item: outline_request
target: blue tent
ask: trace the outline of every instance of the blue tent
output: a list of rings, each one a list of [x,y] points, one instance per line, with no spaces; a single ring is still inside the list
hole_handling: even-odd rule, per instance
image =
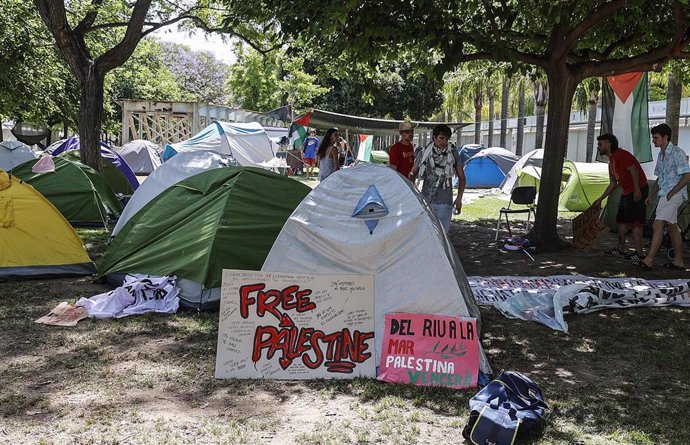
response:
[[[499,187],[505,179],[506,175],[517,161],[518,157],[508,150],[498,147],[494,147],[481,150],[472,156],[465,164],[464,170],[467,181],[466,188],[490,188]]]
[[[480,151],[486,148],[482,145],[476,144],[466,144],[461,147],[458,151],[459,157],[463,165],[467,163],[470,158]]]
[[[134,173],[122,156],[104,142],[101,140],[100,145],[101,156],[117,167],[127,180],[134,191],[139,187],[139,183]],[[46,149],[46,152],[53,156],[57,156],[67,151],[76,150],[80,150],[80,141],[78,136],[73,136],[63,141],[59,141]]]

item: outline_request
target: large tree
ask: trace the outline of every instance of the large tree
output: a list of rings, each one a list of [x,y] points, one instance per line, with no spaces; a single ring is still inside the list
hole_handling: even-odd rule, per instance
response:
[[[492,59],[540,67],[546,75],[550,89],[548,101],[545,152],[536,221],[530,236],[542,249],[556,249],[563,244],[557,234],[558,198],[562,166],[567,145],[569,120],[573,95],[578,84],[586,78],[635,71],[657,70],[670,59],[689,57],[685,51],[690,39],[687,1],[675,0],[520,0],[471,0],[410,2],[406,0],[385,0],[354,2],[325,2],[266,0],[261,2],[266,21],[279,22],[282,35],[286,37],[299,36],[312,47],[333,54],[347,52],[368,58],[396,58],[401,49],[417,48],[420,54],[436,54],[438,62],[435,71],[443,73],[469,60]],[[251,8],[238,0],[226,0],[236,15],[251,11],[256,17],[258,7],[253,4]]]
[[[67,3],[63,0],[34,0],[34,4],[54,39],[58,49],[76,79],[80,89],[78,127],[81,140],[81,161],[97,169],[103,170],[99,150],[99,140],[103,115],[103,94],[106,74],[125,63],[129,58],[142,38],[160,28],[177,23],[189,22],[206,30],[215,30],[213,20],[216,16],[206,0],[191,0],[172,2],[165,0],[137,0],[133,1],[117,0],[74,0]],[[225,32],[242,37],[254,35],[251,28],[245,36],[240,23],[237,30],[225,25]]]

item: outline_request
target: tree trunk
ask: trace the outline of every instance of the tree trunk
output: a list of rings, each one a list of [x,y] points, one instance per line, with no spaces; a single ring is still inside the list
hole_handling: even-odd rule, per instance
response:
[[[548,88],[548,84],[544,84],[543,82],[537,82],[534,86],[534,91],[536,110],[536,126],[535,145],[535,149],[543,148],[544,132],[544,128],[545,108],[549,99]]]
[[[516,156],[522,156],[523,150],[524,133],[525,115],[525,90],[524,81],[521,81],[519,87],[518,110],[518,120],[516,140]]]
[[[488,135],[487,147],[492,147],[493,145],[494,119],[495,107],[495,96],[494,91],[491,90],[491,86],[489,86],[488,94],[489,108]]]
[[[475,106],[475,129],[474,134],[475,144],[481,144],[481,113],[483,105],[482,102],[482,94],[481,87],[477,86],[475,89],[474,108]]]
[[[594,162],[593,156],[594,150],[595,131],[598,99],[599,98],[596,92],[591,92],[590,97],[588,102],[589,106],[588,113],[587,138],[586,162]]]
[[[509,82],[508,78],[504,76],[502,84],[501,103],[501,113],[500,136],[500,147],[507,148],[506,138],[507,136],[507,122],[508,118],[509,96]]]
[[[81,81],[80,86],[81,91],[79,113],[80,147],[81,162],[95,169],[101,173],[103,170],[100,152],[100,132],[103,109],[104,79],[98,72],[94,64],[92,64]]]
[[[558,85],[559,94],[553,94],[549,96],[546,140],[536,217],[535,223],[528,236],[542,251],[555,251],[565,247],[565,242],[560,239],[557,232],[558,205],[561,183],[562,169],[567,147],[570,113],[573,97],[577,86],[580,80],[571,75],[564,66],[547,72],[548,85]]]
[[[671,142],[677,145],[678,143],[679,129],[680,109],[683,83],[681,78],[672,71],[669,74],[667,86],[666,113],[666,123],[671,127],[672,131]]]

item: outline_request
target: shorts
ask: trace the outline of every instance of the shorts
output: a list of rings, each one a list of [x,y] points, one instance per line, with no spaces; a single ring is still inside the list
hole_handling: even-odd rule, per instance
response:
[[[315,158],[303,158],[304,163],[309,166],[315,166],[316,162]]]
[[[622,195],[619,202],[616,220],[617,224],[623,224],[640,227],[644,226],[646,223],[646,206],[645,201],[649,193],[649,187],[646,185],[641,188],[642,198],[639,202],[634,200],[634,193]]]
[[[655,220],[665,221],[671,224],[677,224],[678,210],[683,203],[684,199],[681,192],[679,192],[672,197],[670,201],[664,196],[660,196],[657,207]]]

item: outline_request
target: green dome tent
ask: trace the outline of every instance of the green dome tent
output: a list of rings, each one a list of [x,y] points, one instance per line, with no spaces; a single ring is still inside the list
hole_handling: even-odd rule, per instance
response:
[[[565,160],[563,167],[563,180],[565,184],[560,194],[559,203],[559,210],[564,211],[583,211],[590,207],[592,202],[596,200],[602,194],[609,184],[610,180],[608,170],[608,164],[596,162],[594,163],[582,163]]]
[[[121,228],[98,265],[99,274],[116,283],[127,273],[177,276],[183,302],[190,306],[200,307],[219,304],[222,269],[260,270],[266,256],[286,220],[311,189],[299,182],[256,167],[227,167],[203,172],[181,181],[163,192],[143,207]]]
[[[103,156],[101,156],[103,167],[103,177],[114,193],[118,193],[127,196],[131,196],[134,192],[133,188],[126,176],[120,171],[120,169],[109,160]],[[80,150],[67,150],[58,155],[59,157],[63,157],[75,162],[80,162]]]
[[[31,185],[50,201],[72,225],[106,225],[109,220],[118,218],[124,208],[106,182],[103,176],[93,169],[78,162],[74,162],[62,157],[54,157],[53,161],[55,168],[55,172],[39,173],[32,172],[32,168],[39,160],[32,160],[24,163],[14,168],[11,173]]]

